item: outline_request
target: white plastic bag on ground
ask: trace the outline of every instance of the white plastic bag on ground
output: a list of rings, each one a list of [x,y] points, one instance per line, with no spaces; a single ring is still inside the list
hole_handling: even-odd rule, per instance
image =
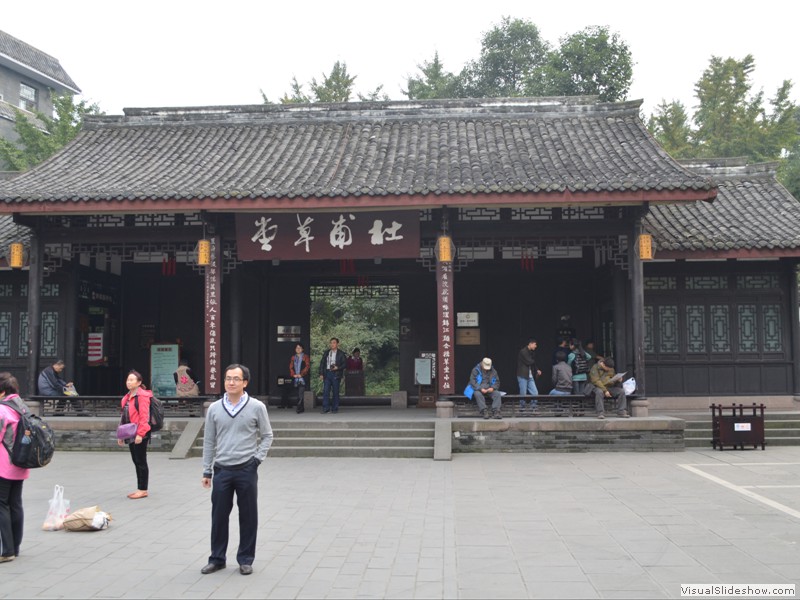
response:
[[[64,490],[63,486],[55,485],[53,497],[49,501],[49,508],[41,529],[48,531],[53,531],[63,529],[63,521],[69,513],[70,507],[70,501],[64,499]]]

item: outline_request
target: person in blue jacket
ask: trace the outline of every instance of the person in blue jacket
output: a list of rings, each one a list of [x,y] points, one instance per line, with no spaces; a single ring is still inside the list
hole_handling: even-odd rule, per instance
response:
[[[490,396],[492,400],[492,418],[498,419],[502,418],[500,411],[502,403],[502,395],[499,389],[500,383],[497,371],[493,368],[491,359],[487,357],[482,360],[472,371],[469,383],[465,391],[465,395],[469,398],[473,398],[476,402],[480,412],[484,419],[490,419],[487,407],[485,397]]]

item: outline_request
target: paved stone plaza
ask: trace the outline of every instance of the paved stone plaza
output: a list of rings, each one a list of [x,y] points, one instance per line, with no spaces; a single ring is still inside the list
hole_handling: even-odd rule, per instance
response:
[[[227,570],[201,576],[209,551],[210,494],[200,486],[201,459],[171,460],[167,453],[151,453],[151,497],[133,501],[125,497],[136,483],[128,450],[95,453],[59,452],[50,467],[36,471],[25,485],[26,530],[20,558],[0,566],[0,598],[679,598],[679,583],[800,583],[800,446],[755,451],[689,451],[676,453],[506,454],[456,455],[451,462],[416,459],[373,459],[269,458],[261,468],[261,521],[254,575],[240,576],[235,561],[236,536],[232,537]],[[40,529],[54,484],[63,484],[74,508],[97,504],[115,518],[109,530],[92,533],[45,532]]]

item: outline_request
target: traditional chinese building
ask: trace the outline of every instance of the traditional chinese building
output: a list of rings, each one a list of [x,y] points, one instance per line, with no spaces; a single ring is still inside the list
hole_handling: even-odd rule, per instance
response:
[[[547,390],[551,350],[564,326],[583,339],[591,338],[639,381],[640,393],[672,396],[769,393],[790,398],[798,378],[794,372],[796,295],[792,288],[797,242],[750,256],[743,246],[725,265],[726,281],[735,287],[775,284],[771,292],[748,287],[739,304],[728,303],[728,328],[748,327],[747,311],[754,306],[759,352],[718,355],[721,312],[708,283],[722,276],[712,255],[718,244],[707,232],[701,239],[688,228],[695,213],[727,222],[733,217],[713,214],[719,185],[711,171],[694,170],[671,159],[649,136],[638,115],[640,102],[604,104],[589,98],[543,98],[125,110],[125,116],[90,117],[78,139],[45,163],[0,185],[1,212],[14,218],[7,235],[30,236],[30,270],[0,274],[0,366],[33,375],[54,356],[65,356],[86,394],[118,390],[124,370],[143,364],[152,341],[181,340],[210,392],[219,390],[219,369],[229,362],[243,362],[253,369],[253,392],[271,392],[298,335],[307,342],[312,288],[334,294],[369,285],[394,290],[400,298],[400,388],[414,395],[414,357],[435,352],[438,390],[457,394],[480,357],[492,356],[507,389],[514,389],[516,354],[530,336],[538,338]],[[716,387],[727,369],[746,363],[760,370],[775,388]],[[641,231],[654,234],[657,263],[642,265]],[[102,367],[89,367],[89,334],[103,343]],[[686,291],[694,284],[704,289],[703,318]],[[197,265],[198,240],[210,242],[209,266]],[[745,257],[767,260],[776,279],[754,280],[766,272],[759,263],[741,263]],[[705,346],[687,334],[701,328]],[[780,327],[780,351],[775,351],[774,328]],[[779,201],[793,207],[791,196]]]

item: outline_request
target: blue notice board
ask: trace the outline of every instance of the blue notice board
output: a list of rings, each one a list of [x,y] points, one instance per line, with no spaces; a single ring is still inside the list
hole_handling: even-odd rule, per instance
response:
[[[151,389],[156,396],[176,396],[176,385],[173,376],[179,365],[179,345],[175,344],[153,344],[150,348],[150,357]]]

